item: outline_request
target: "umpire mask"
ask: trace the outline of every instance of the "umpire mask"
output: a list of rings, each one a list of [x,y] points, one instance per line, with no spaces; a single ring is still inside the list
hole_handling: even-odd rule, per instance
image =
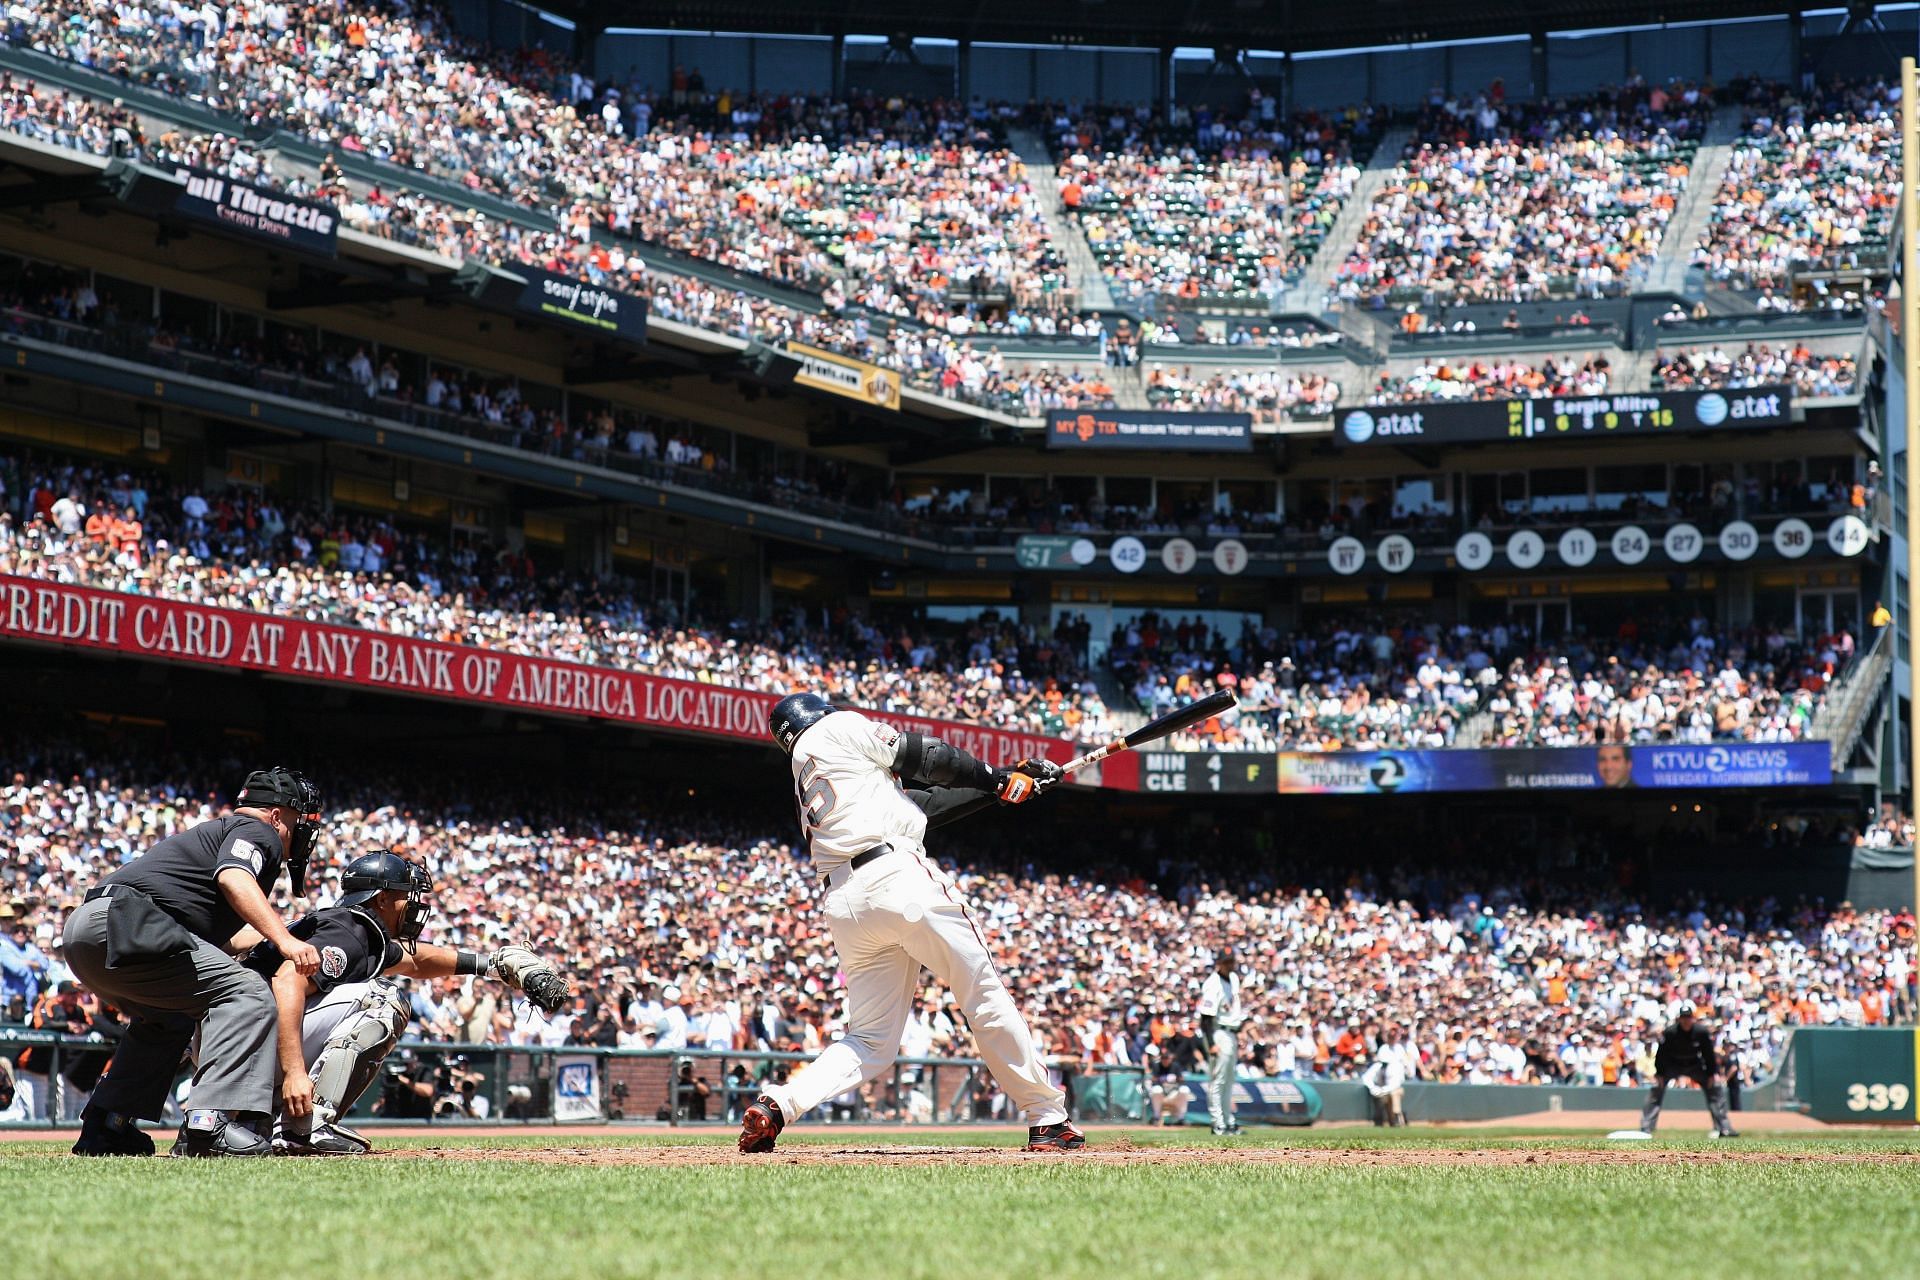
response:
[[[305,877],[308,864],[320,833],[321,799],[317,786],[299,772],[277,765],[271,768],[250,773],[238,797],[240,805],[255,807],[280,807],[293,811],[297,816],[290,828],[290,841],[287,853],[287,868],[291,894],[297,898],[306,896]]]

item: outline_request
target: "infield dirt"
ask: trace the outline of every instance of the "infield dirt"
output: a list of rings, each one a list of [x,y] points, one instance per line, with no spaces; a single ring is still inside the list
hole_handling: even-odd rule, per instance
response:
[[[1920,1151],[1839,1152],[1680,1148],[1614,1147],[1599,1148],[1449,1147],[1340,1148],[1324,1147],[1139,1146],[1121,1136],[1073,1153],[1031,1153],[1010,1149],[940,1146],[795,1145],[766,1155],[744,1156],[720,1144],[568,1147],[411,1147],[375,1152],[384,1160],[437,1160],[578,1166],[666,1168],[727,1165],[878,1166],[993,1166],[1082,1163],[1097,1166],[1285,1166],[1302,1168],[1427,1167],[1463,1168],[1802,1165],[1870,1162],[1890,1166],[1920,1166]]]

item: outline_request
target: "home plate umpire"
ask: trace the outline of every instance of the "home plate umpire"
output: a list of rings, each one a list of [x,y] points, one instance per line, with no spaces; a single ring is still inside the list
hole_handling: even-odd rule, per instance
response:
[[[296,897],[302,896],[305,865],[318,831],[320,800],[316,786],[294,770],[278,766],[249,774],[232,814],[169,837],[104,879],[67,920],[64,939],[67,961],[81,981],[131,1016],[131,1022],[83,1114],[82,1132],[73,1149],[79,1155],[151,1155],[155,1144],[133,1121],[157,1120],[196,1025],[201,1031],[200,1052],[176,1156],[268,1156],[276,1072],[276,1008],[266,979],[240,964],[226,949],[244,923],[272,942],[302,975],[317,971],[321,957],[312,945],[292,936],[266,895],[284,861]]]

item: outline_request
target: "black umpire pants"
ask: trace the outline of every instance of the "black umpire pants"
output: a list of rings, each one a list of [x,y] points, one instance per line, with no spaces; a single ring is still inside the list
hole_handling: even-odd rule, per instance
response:
[[[107,914],[111,899],[104,897],[83,904],[68,918],[64,938],[67,960],[81,981],[132,1018],[93,1094],[91,1108],[157,1121],[196,1026],[201,1027],[201,1051],[188,1101],[188,1107],[266,1114],[272,1112],[276,1079],[276,1006],[266,980],[198,937],[191,951],[107,967]]]
[[[1724,1083],[1715,1083],[1691,1072],[1658,1075],[1652,1085],[1642,1115],[1640,1129],[1649,1135],[1655,1131],[1662,1108],[1666,1091],[1671,1080],[1688,1079],[1698,1084],[1706,1095],[1706,1104],[1716,1132],[1724,1135],[1732,1132],[1729,1116],[1728,1093]]]

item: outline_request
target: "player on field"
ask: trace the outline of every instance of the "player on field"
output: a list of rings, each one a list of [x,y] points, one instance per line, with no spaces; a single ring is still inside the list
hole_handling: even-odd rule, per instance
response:
[[[923,965],[952,988],[995,1080],[1030,1125],[1026,1150],[1060,1151],[1084,1148],[1084,1136],[1068,1122],[1064,1093],[1049,1081],[1040,1048],[995,968],[984,938],[946,875],[925,855],[925,831],[997,802],[1019,804],[1056,785],[1064,775],[1057,764],[1024,760],[1011,771],[996,770],[947,743],[892,727],[803,692],[784,698],[772,709],[769,730],[791,759],[803,833],[826,894],[824,906],[847,983],[847,1033],[782,1085],[769,1085],[745,1113],[739,1149],[746,1153],[770,1151],[786,1123],[886,1072],[896,1059]]]
[[[1655,1055],[1655,1074],[1642,1115],[1640,1130],[1649,1135],[1654,1134],[1671,1080],[1687,1078],[1702,1089],[1715,1138],[1737,1138],[1729,1117],[1729,1097],[1724,1074],[1724,1065],[1717,1054],[1712,1032],[1697,1020],[1695,1006],[1689,1001],[1680,1003],[1673,1022],[1663,1033]]]
[[[378,1074],[381,1063],[395,1047],[410,1018],[409,1002],[393,979],[402,976],[429,978],[471,975],[495,978],[520,991],[545,1012],[554,1012],[570,998],[567,981],[525,947],[507,946],[487,954],[418,943],[432,886],[425,869],[388,850],[358,857],[344,869],[339,902],[296,921],[289,933],[317,949],[321,964],[311,976],[302,975],[271,941],[256,944],[243,965],[269,980],[279,1021],[280,1095],[272,1141],[275,1154],[336,1155],[365,1153],[370,1143],[339,1121]]]

